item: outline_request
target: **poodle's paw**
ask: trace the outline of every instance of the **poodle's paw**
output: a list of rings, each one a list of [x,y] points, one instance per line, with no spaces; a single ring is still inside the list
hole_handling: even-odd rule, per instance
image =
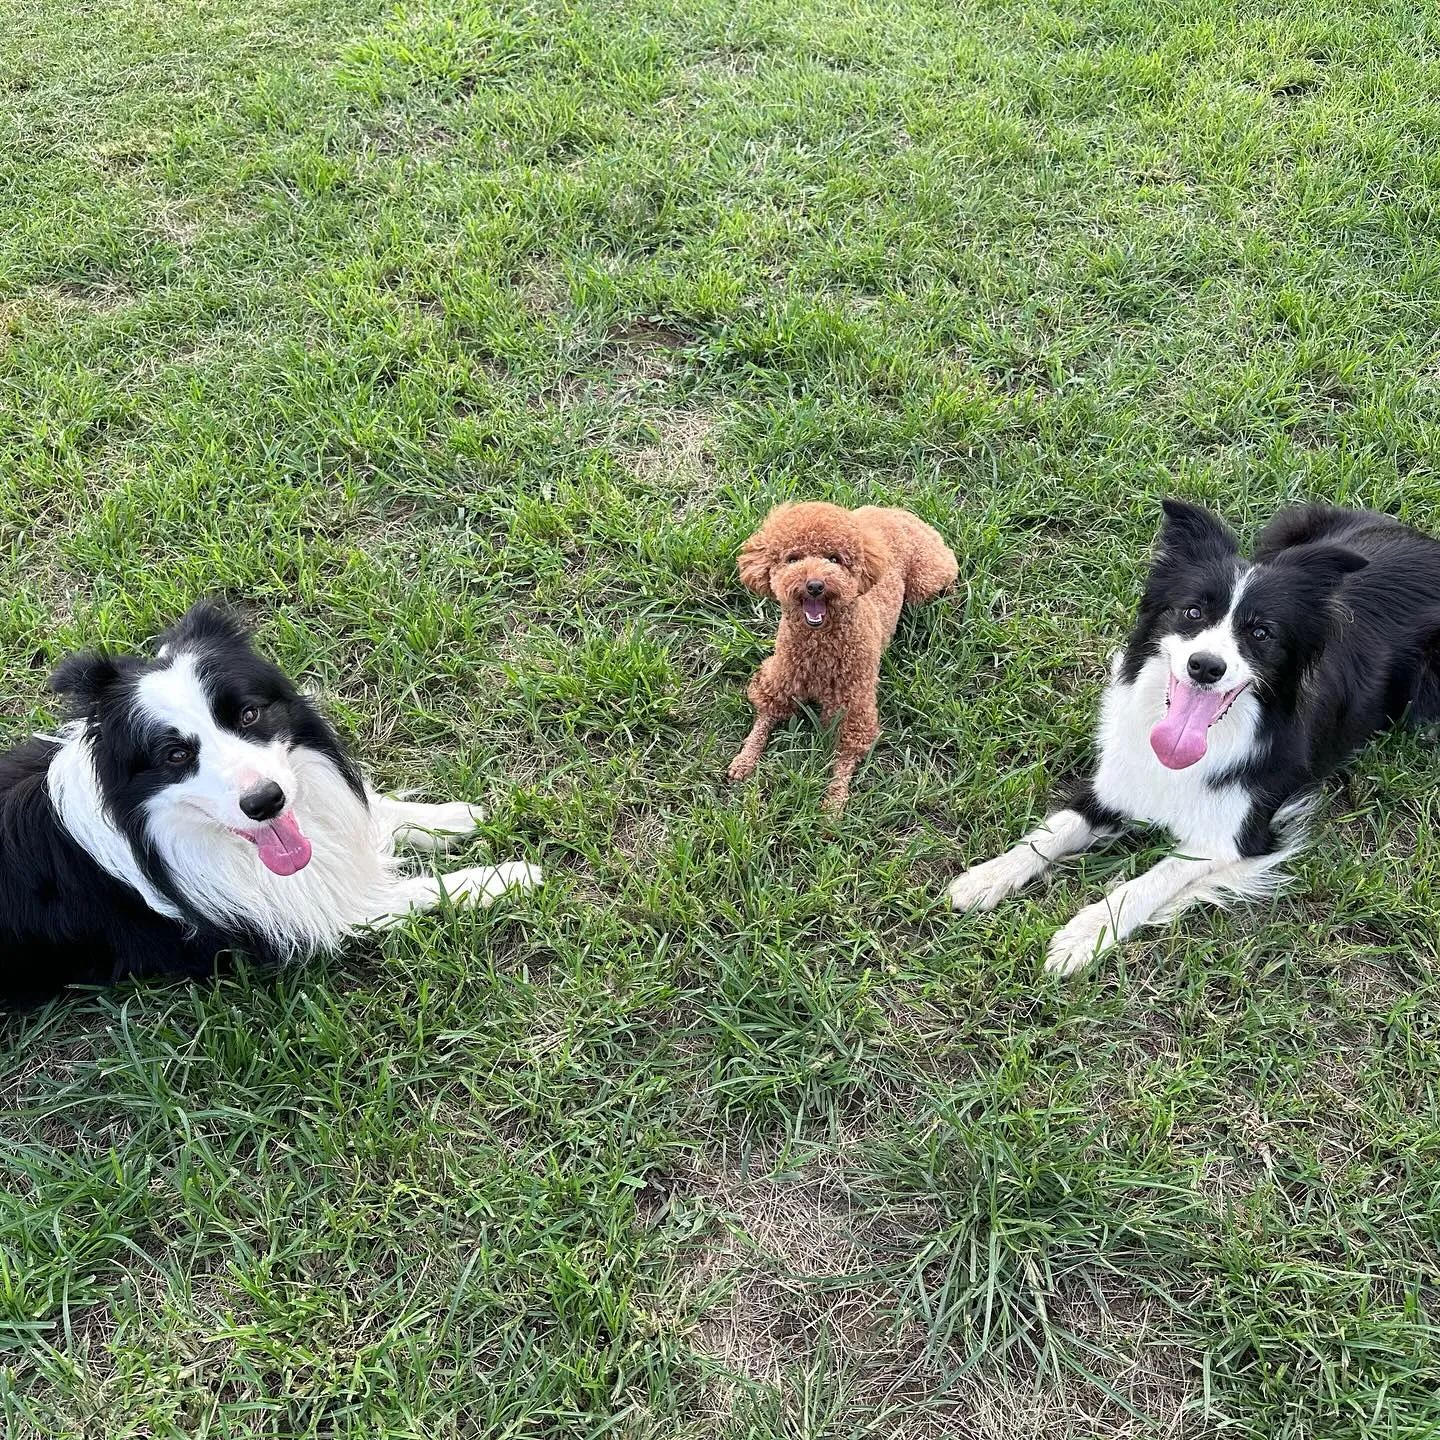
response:
[[[947,895],[951,909],[968,912],[987,912],[1018,891],[1033,878],[1033,857],[1027,853],[1020,854],[1006,853],[964,871],[949,884]]]
[[[750,778],[754,773],[758,764],[758,757],[747,756],[743,751],[730,763],[726,773],[728,781],[732,783],[742,782]]]
[[[451,872],[439,877],[445,893],[453,905],[485,906],[506,891],[532,890],[543,882],[543,872],[540,866],[518,861],[491,867],[472,867]]]
[[[1072,975],[1087,967],[1118,944],[1109,903],[1101,901],[1078,912],[1050,941],[1044,966],[1045,973],[1061,976]]]
[[[848,801],[850,788],[848,783],[841,785],[832,783],[828,788],[821,807],[824,812],[833,815],[839,815],[844,809]]]

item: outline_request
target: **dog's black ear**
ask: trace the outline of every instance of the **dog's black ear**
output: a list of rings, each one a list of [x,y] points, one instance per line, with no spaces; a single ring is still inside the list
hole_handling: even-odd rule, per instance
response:
[[[1345,575],[1365,568],[1369,562],[1367,558],[1343,546],[1327,544],[1297,546],[1281,552],[1268,563],[1277,568],[1283,566],[1298,572],[1313,583],[1327,589],[1338,583]]]
[[[163,654],[173,648],[192,648],[197,646],[236,645],[249,646],[248,632],[238,616],[219,603],[206,599],[196,602],[179,620],[160,635],[158,642],[158,653]]]
[[[1167,553],[1189,558],[1224,558],[1239,555],[1239,545],[1236,536],[1217,516],[1203,508],[1178,499],[1168,498],[1162,502],[1164,517],[1160,537],[1161,546]]]
[[[115,658],[95,652],[82,652],[70,656],[61,662],[49,678],[51,690],[68,701],[72,709],[81,714],[92,712],[97,707],[104,696],[122,677],[122,663]]]

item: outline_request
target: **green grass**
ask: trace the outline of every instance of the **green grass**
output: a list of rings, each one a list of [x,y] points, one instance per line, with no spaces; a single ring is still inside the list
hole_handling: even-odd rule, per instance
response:
[[[1273,906],[1152,931],[1075,985],[1037,978],[1047,932],[1149,853],[1142,844],[1090,859],[988,918],[952,918],[936,902],[944,878],[1011,839],[1085,752],[1105,655],[1122,633],[1165,493],[1211,501],[1246,532],[1296,496],[1376,505],[1438,530],[1440,30],[1422,5],[1198,0],[562,0],[383,4],[378,0],[7,0],[0,91],[0,740],[51,721],[45,668],[78,644],[138,644],[203,592],[243,602],[270,652],[317,687],[382,784],[488,803],[481,853],[542,859],[546,890],[482,915],[442,915],[305,969],[88,995],[3,1024],[0,1084],[0,1415],[9,1437],[1106,1437],[1417,1440],[1440,1432],[1440,829],[1433,737],[1389,737],[1335,790],[1294,892]],[[962,556],[958,595],[904,620],[883,672],[883,737],[838,825],[819,816],[829,751],[806,722],[780,732],[751,786],[722,787],[775,616],[737,584],[734,552],[769,504],[791,494],[914,506]]]

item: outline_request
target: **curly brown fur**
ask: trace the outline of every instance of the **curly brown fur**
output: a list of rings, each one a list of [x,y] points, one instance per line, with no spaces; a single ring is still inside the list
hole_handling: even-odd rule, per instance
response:
[[[927,602],[952,585],[959,571],[955,557],[938,533],[908,511],[869,506],[851,511],[820,501],[777,506],[741,549],[739,575],[749,589],[778,600],[783,611],[774,655],[762,664],[747,692],[757,714],[751,733],[727,772],[732,782],[751,776],[774,728],[794,713],[795,701],[816,702],[826,723],[841,714],[834,770],[824,805],[834,811],[844,806],[854,770],[878,737],[877,689],[880,658],[894,633],[902,604]]]

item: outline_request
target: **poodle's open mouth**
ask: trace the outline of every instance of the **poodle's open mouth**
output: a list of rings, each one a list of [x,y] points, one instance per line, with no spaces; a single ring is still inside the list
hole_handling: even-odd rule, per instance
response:
[[[823,625],[827,615],[827,602],[824,598],[807,596],[802,599],[802,610],[806,624],[813,628]]]

